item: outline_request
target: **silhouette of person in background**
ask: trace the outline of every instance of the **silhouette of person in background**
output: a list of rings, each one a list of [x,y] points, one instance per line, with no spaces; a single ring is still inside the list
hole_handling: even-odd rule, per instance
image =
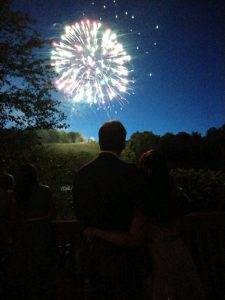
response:
[[[47,220],[47,221],[51,220],[54,215],[54,208],[52,200],[52,195],[49,187],[38,182],[38,178],[37,173],[35,167],[31,164],[26,164],[20,167],[16,179],[15,193],[16,203],[16,209],[17,217],[25,222],[32,221]]]
[[[48,186],[43,185],[38,182],[37,173],[33,165],[29,164],[25,164],[19,168],[16,178],[15,193],[15,209],[16,235],[13,247],[13,251],[8,274],[8,284],[14,285],[12,289],[9,285],[9,294],[17,299],[48,299],[54,295],[55,283],[55,265],[54,246],[50,221],[54,215],[54,211],[51,192]]]
[[[0,176],[0,264],[7,258],[9,249],[10,226],[10,222],[12,219],[13,196],[13,191],[14,179],[12,175],[10,174],[4,174]]]
[[[123,125],[118,121],[111,121],[103,124],[99,131],[99,143],[101,152],[97,158],[79,170],[74,179],[73,193],[76,218],[82,223],[84,229],[91,226],[99,228],[103,230],[118,232],[127,232],[131,225],[132,220],[142,201],[145,197],[144,192],[145,191],[143,178],[136,165],[125,163],[118,158],[125,146],[126,131]],[[87,273],[83,275],[89,280],[90,292],[90,299],[107,300],[113,299],[122,300],[142,299],[143,293],[143,265],[141,261],[143,258],[142,248],[137,246],[133,248],[119,246],[114,243],[106,241],[102,239],[86,239],[82,247],[84,268]]]
[[[149,255],[150,259],[152,259],[154,272],[146,281],[147,288],[146,293],[147,299],[153,299],[162,300],[166,299],[183,300],[189,299],[200,300],[206,299],[198,274],[188,250],[182,241],[179,235],[179,218],[189,212],[187,197],[177,189],[172,178],[169,174],[166,162],[162,155],[158,152],[154,150],[149,150],[142,155],[140,159],[140,166],[148,177],[149,183],[156,197],[156,201],[154,205],[147,199],[142,207],[145,220],[135,215],[129,232],[120,234],[115,232],[104,231],[98,228],[86,228],[85,235],[89,238],[101,238],[122,245],[133,246],[137,243],[140,244],[144,239],[143,229],[145,230],[148,237]],[[140,226],[141,222],[146,226]],[[144,222],[148,221],[148,225]]]

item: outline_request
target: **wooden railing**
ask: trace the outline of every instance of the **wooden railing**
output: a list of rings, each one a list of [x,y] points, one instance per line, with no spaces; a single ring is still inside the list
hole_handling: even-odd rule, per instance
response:
[[[72,220],[55,220],[52,222],[55,241],[59,256],[59,273],[57,277],[60,280],[58,281],[59,287],[59,299],[73,300],[74,299],[78,300],[82,300],[86,299],[85,294],[84,288],[82,284],[80,273],[81,272],[80,259],[80,250],[82,238],[82,233],[79,222]]]
[[[195,263],[201,279],[210,300],[220,300],[225,299],[225,213],[215,212],[211,213],[201,213],[189,215],[183,218],[181,236],[189,249]],[[73,286],[76,286],[76,291],[80,290],[80,298],[83,292],[80,280],[79,279],[80,267],[80,259],[79,259],[82,234],[81,229],[78,222],[73,220],[58,220],[53,222],[53,226],[55,234],[56,242],[60,255],[63,278],[68,281],[61,284],[66,285],[71,278],[72,275]]]
[[[220,300],[225,299],[225,213],[219,212],[215,212],[211,213],[201,213],[189,215],[184,218],[182,224],[182,238],[188,247],[198,271],[203,284],[207,293],[209,299],[215,299]]]

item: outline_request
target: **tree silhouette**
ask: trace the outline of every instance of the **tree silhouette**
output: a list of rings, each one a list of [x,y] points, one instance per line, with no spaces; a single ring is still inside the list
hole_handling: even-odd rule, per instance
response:
[[[65,127],[65,115],[58,110],[60,102],[54,99],[52,95],[55,89],[52,83],[54,73],[49,65],[48,60],[41,53],[41,49],[46,46],[49,42],[40,38],[37,32],[32,29],[33,21],[26,15],[18,11],[13,11],[10,6],[12,1],[8,0],[0,0],[0,5],[1,9],[0,14],[0,128],[10,127],[23,128],[44,128]]]
[[[136,132],[132,134],[129,141],[128,141],[126,150],[133,161],[138,161],[141,154],[150,149],[155,149],[161,152],[166,159],[170,168],[181,168],[190,169],[188,168],[200,169],[225,170],[225,124],[220,128],[210,128],[207,132],[206,136],[202,137],[198,132],[193,132],[189,134],[185,132],[180,132],[176,134],[168,133],[162,136],[156,135],[154,133],[146,131],[142,132]]]

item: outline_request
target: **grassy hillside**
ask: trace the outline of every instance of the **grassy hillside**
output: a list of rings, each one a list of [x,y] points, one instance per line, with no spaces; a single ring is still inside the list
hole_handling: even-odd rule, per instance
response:
[[[73,181],[74,174],[80,167],[94,159],[98,155],[99,151],[99,147],[97,143],[92,143],[60,144],[49,144],[44,144],[38,151],[36,164],[39,168],[40,180],[45,184],[50,185],[56,205],[57,215],[58,218],[73,218],[73,212],[71,194],[71,188]]]
[[[54,143],[44,144],[44,147],[46,151],[50,151],[53,155],[53,153],[57,155],[76,155],[81,153],[84,152],[91,156],[96,156],[99,151],[99,146],[97,143],[93,142],[83,142],[79,143]]]
[[[69,184],[71,180],[70,176],[83,165],[94,159],[97,155],[99,151],[99,146],[95,143],[81,143],[77,144],[45,144],[42,148],[38,156],[40,163],[41,169],[44,170],[44,177],[48,182],[50,184],[52,180],[56,180],[56,178],[51,175],[56,172],[58,180],[61,182],[61,185]]]

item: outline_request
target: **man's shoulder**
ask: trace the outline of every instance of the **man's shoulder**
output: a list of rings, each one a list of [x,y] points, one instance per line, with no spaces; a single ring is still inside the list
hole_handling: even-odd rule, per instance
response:
[[[77,171],[75,176],[77,177],[81,177],[90,176],[90,174],[96,174],[100,172],[101,173],[105,171],[108,172],[111,170],[113,173],[116,170],[130,174],[139,174],[140,172],[139,168],[134,164],[132,163],[126,162],[122,160],[117,157],[105,158],[107,159],[100,157],[102,156],[99,156],[90,162],[84,165]]]
[[[97,158],[96,158],[91,161],[85,164],[78,169],[75,174],[77,175],[75,176],[81,176],[85,174],[90,172],[90,171],[96,167]]]

